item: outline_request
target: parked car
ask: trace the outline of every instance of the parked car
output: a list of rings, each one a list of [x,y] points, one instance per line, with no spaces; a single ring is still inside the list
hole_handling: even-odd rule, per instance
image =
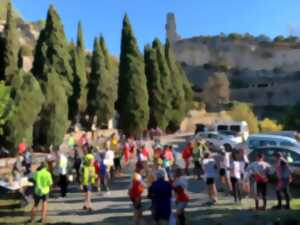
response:
[[[256,156],[259,152],[260,153],[264,155],[267,162],[271,164],[273,168],[275,167],[276,159],[275,154],[279,152],[284,156],[284,158],[288,160],[292,172],[292,176],[296,178],[298,183],[300,183],[300,149],[298,148],[286,146],[265,146],[267,147],[262,147],[256,148],[251,151],[249,155],[249,159],[251,162],[256,160]]]
[[[290,147],[294,147],[300,149],[300,145],[298,141],[293,138],[288,137],[284,136],[267,134],[252,134],[254,135],[250,135],[247,141],[247,145],[250,150],[255,148],[267,146],[277,146]]]
[[[237,135],[241,137],[243,141],[246,141],[248,139],[249,135],[249,129],[248,125],[246,121],[227,121],[225,122],[219,122],[214,125],[214,131],[219,132],[224,132],[226,131],[231,132],[235,132],[236,134]]]
[[[195,139],[202,139],[206,140],[206,142],[212,150],[218,151],[223,146],[227,151],[231,151],[237,144],[239,144],[241,139],[234,137],[236,136],[230,135],[226,135],[216,132],[200,132],[195,135]]]
[[[283,131],[269,132],[265,132],[262,134],[267,134],[278,135],[292,138],[297,140],[298,136],[299,138],[299,133],[296,131],[289,131],[285,130]]]

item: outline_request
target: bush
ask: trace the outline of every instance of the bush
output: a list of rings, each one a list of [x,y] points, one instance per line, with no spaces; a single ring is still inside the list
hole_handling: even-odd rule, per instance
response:
[[[281,131],[283,128],[283,126],[275,121],[268,118],[265,118],[265,119],[259,122],[260,131],[263,132],[274,132]]]
[[[233,120],[242,121],[246,121],[248,125],[249,129],[251,133],[257,133],[259,130],[259,123],[257,118],[253,111],[251,106],[250,105],[246,103],[241,103],[238,102],[234,103],[230,111],[229,110],[229,114]]]

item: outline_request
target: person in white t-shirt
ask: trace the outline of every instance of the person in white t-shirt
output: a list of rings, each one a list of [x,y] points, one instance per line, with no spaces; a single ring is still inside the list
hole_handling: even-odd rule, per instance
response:
[[[234,201],[237,203],[241,201],[241,192],[240,188],[241,172],[241,162],[238,160],[237,153],[233,153],[232,156],[232,160],[230,168],[230,178],[232,186],[232,190],[234,198]]]
[[[216,162],[211,156],[209,152],[207,152],[204,154],[204,158],[202,164],[203,169],[205,177],[206,177],[206,182],[208,186],[208,194],[211,201],[211,202],[209,203],[214,204],[217,202],[217,191],[215,181],[215,179],[217,175],[217,169]]]
[[[104,155],[105,154],[103,162],[106,167],[107,171],[108,180],[112,181],[113,170],[114,164],[114,152],[110,149],[108,144],[107,143],[105,147],[105,151]]]
[[[222,188],[222,190],[227,191],[228,194],[232,189],[230,179],[230,158],[231,153],[225,151],[225,149],[223,149],[220,154],[219,167],[219,172]]]

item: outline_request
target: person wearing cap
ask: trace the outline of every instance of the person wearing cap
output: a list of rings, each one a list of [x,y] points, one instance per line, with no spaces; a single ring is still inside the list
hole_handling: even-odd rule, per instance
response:
[[[275,167],[277,180],[276,190],[277,200],[278,201],[277,206],[273,207],[276,209],[281,209],[282,207],[282,198],[281,194],[283,193],[284,196],[286,201],[286,205],[285,207],[286,209],[290,209],[290,198],[291,200],[290,194],[289,185],[292,179],[291,178],[291,171],[289,167],[288,162],[282,155],[279,151],[275,155],[276,159],[276,163]]]
[[[163,224],[169,224],[169,220],[171,215],[171,206],[172,190],[172,186],[169,182],[165,181],[165,174],[164,170],[157,170],[156,175],[156,181],[152,183],[152,184],[149,188],[148,192],[148,196],[151,200],[152,204],[152,215],[156,225]]]
[[[35,183],[34,192],[34,205],[31,211],[31,221],[33,224],[35,217],[35,213],[40,201],[44,202],[43,203],[42,205],[41,216],[41,222],[45,224],[47,214],[48,206],[48,197],[50,190],[51,187],[53,183],[52,177],[50,173],[47,168],[46,164],[42,163],[36,173],[35,171],[33,178]]]

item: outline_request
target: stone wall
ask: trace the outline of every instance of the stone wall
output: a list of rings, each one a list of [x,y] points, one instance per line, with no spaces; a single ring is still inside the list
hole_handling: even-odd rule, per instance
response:
[[[300,101],[300,90],[299,92],[300,85],[300,81],[293,82],[289,82],[278,84],[270,84],[266,87],[253,87],[238,89],[231,89],[231,100],[233,100],[252,103],[256,106],[270,106],[268,105],[277,106],[282,106],[293,105]]]

